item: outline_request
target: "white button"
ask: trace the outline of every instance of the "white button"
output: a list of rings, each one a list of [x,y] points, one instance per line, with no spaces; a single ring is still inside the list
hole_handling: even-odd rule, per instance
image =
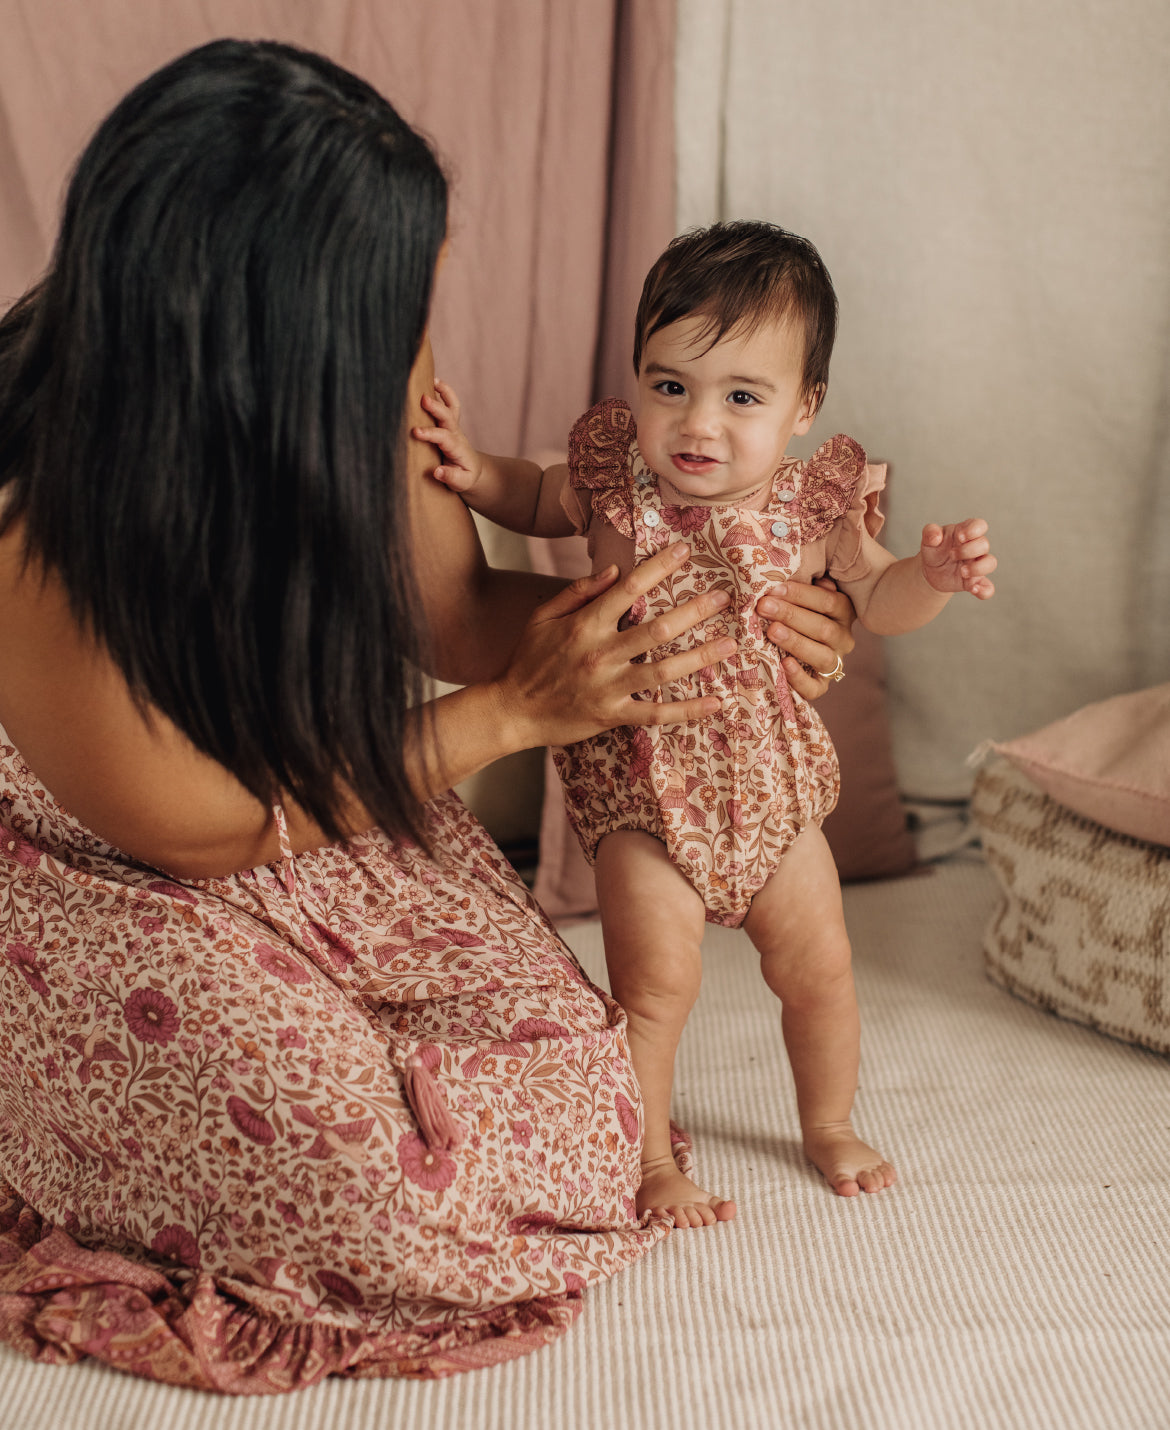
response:
[[[778,537],[784,537],[788,535],[790,530],[789,524],[786,521],[778,520],[772,523],[771,528],[772,534]]]
[[[638,487],[645,487],[649,485],[651,481],[650,475],[645,472],[639,472],[636,478],[636,483]]]
[[[660,522],[660,516],[656,510],[651,509],[645,512],[643,516],[643,521],[645,525],[651,528],[657,527]]]
[[[794,500],[796,496],[795,490],[788,488],[778,489],[776,494],[779,501],[784,503],[788,503]]]

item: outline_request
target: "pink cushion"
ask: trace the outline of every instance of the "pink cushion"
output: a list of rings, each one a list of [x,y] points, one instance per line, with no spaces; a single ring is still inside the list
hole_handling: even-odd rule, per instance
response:
[[[916,849],[900,798],[885,701],[885,659],[883,639],[855,623],[853,631],[857,646],[845,660],[846,676],[814,704],[835,744],[841,772],[839,803],[825,821],[823,829],[843,881],[849,881],[898,876],[917,865]]]
[[[885,704],[884,648],[881,639],[855,624],[856,650],[846,659],[847,678],[833,685],[816,706],[834,740],[841,768],[841,792],[838,806],[825,822],[824,831],[844,881],[903,875],[916,865],[916,855],[899,796]],[[550,758],[546,758],[546,780],[535,896],[553,920],[590,916],[596,909],[593,876],[564,814],[561,790]],[[552,541],[529,539],[534,570],[572,578],[589,572],[589,561],[583,537]]]
[[[1170,687],[1167,683],[1095,703],[1031,734],[993,746],[1051,798],[1068,809],[1111,830],[1150,843],[1170,846]]]

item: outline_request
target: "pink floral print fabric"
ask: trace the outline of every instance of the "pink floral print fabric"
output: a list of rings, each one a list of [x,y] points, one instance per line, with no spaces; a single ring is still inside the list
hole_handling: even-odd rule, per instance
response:
[[[667,1233],[665,1222],[637,1223],[641,1112],[620,1009],[590,983],[483,830],[452,794],[427,807],[434,858],[372,832],[344,846],[316,850],[222,880],[177,883],[107,847],[56,804],[0,729],[0,1340],[46,1362],[92,1355],[130,1372],[174,1383],[246,1394],[289,1390],[331,1375],[432,1377],[505,1360],[556,1339],[576,1317],[584,1288],[627,1265]]]
[[[602,836],[620,829],[640,830],[657,837],[704,901],[709,922],[736,927],[792,842],[807,824],[820,823],[835,805],[840,784],[835,752],[819,716],[786,682],[778,650],[766,639],[754,606],[763,593],[786,576],[809,580],[826,572],[852,579],[864,574],[861,528],[875,536],[883,521],[876,505],[885,469],[868,467],[860,445],[840,433],[822,445],[809,461],[784,460],[762,508],[668,504],[638,450],[634,420],[626,403],[609,398],[577,420],[569,441],[570,484],[588,498],[593,523],[604,523],[632,541],[638,562],[682,536],[693,552],[686,564],[632,607],[627,620],[638,624],[712,588],[733,594],[731,607],[650,655],[653,660],[730,633],[740,642],[735,657],[641,697],[664,702],[714,694],[722,702],[720,712],[704,723],[620,728],[554,752],[571,821],[590,860]]]

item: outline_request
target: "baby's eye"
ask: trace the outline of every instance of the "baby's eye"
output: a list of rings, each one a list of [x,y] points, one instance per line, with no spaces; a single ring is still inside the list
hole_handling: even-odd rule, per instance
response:
[[[729,401],[734,405],[745,407],[757,404],[759,400],[756,396],[748,392],[741,390],[736,390],[729,395]]]
[[[671,397],[676,397],[684,395],[685,389],[682,384],[674,380],[669,379],[665,379],[653,385],[654,389],[664,395]]]

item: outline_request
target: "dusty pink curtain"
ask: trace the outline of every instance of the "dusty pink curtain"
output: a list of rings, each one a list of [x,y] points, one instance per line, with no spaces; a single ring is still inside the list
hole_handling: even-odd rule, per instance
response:
[[[671,230],[673,203],[672,69],[674,0],[168,0],[0,0],[0,304],[6,305],[34,280],[48,259],[70,166],[97,122],[134,83],[180,52],[217,36],[280,39],[321,51],[368,79],[435,141],[453,179],[452,252],[436,301],[433,331],[439,372],[460,388],[473,437],[488,450],[515,452],[562,446],[569,426],[602,384],[609,391],[625,380],[630,319],[642,271]]]

